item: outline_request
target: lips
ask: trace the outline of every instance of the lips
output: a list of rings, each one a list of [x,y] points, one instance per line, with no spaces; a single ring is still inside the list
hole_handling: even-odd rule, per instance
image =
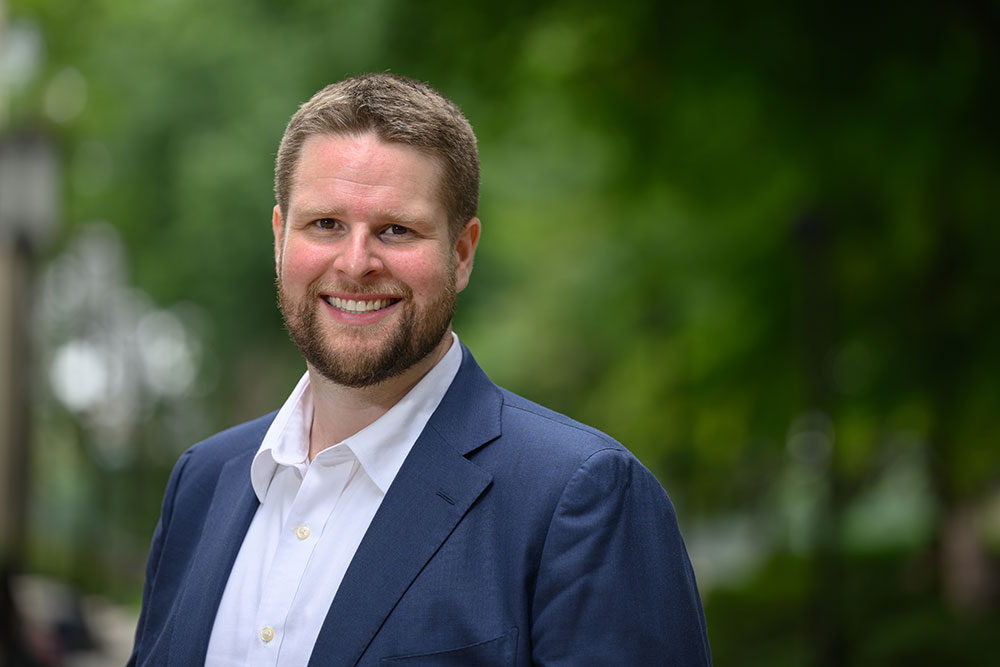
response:
[[[384,298],[367,300],[361,299],[349,299],[331,296],[323,296],[322,298],[335,309],[345,312],[358,314],[363,313],[369,313],[377,311],[392,305],[401,300],[398,298]]]

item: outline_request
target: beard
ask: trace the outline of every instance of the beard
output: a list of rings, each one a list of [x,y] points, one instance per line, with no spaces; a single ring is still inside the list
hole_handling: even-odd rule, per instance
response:
[[[438,345],[448,331],[455,310],[456,296],[454,271],[449,271],[450,277],[442,293],[425,307],[418,309],[412,300],[412,290],[405,287],[388,288],[377,286],[338,286],[334,289],[316,282],[310,283],[305,300],[297,301],[283,290],[280,274],[277,279],[278,302],[287,331],[307,362],[326,379],[338,385],[355,388],[369,387],[400,375],[428,356]],[[391,294],[401,299],[399,306],[402,310],[395,324],[381,322],[367,326],[350,327],[338,324],[324,325],[320,313],[322,307],[320,293],[347,292],[355,294]]]

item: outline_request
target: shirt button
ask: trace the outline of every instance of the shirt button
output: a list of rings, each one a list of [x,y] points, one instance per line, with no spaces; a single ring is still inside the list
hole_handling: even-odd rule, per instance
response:
[[[310,536],[311,532],[309,527],[305,524],[300,524],[295,528],[295,533],[296,537],[300,540],[305,540]]]
[[[268,626],[261,629],[260,634],[260,638],[266,643],[271,641],[275,637],[275,632],[273,628]]]

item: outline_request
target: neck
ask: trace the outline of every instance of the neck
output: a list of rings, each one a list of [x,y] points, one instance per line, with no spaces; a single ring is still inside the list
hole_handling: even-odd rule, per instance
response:
[[[314,409],[310,434],[309,458],[311,462],[319,452],[352,436],[377,420],[397,403],[441,360],[452,344],[450,328],[437,347],[422,360],[400,375],[371,386],[359,388],[348,387],[331,382],[309,365],[310,384],[313,394]]]

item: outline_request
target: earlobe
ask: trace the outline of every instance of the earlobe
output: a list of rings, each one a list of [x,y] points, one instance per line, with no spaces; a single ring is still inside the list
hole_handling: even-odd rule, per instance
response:
[[[284,224],[281,215],[280,207],[276,204],[273,209],[272,220],[272,227],[274,238],[274,243],[275,263],[276,273],[280,274],[281,257],[283,248]]]
[[[481,222],[476,216],[468,220],[455,242],[456,269],[456,292],[462,291],[468,284],[473,266],[473,262],[481,231]]]

